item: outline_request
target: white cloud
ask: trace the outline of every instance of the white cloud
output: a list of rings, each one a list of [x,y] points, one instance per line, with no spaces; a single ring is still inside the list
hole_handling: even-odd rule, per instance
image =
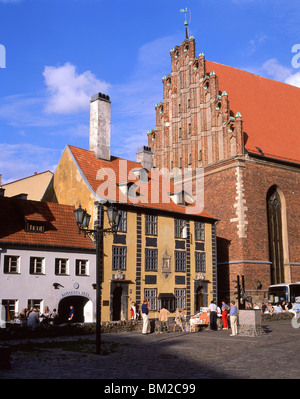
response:
[[[78,74],[75,66],[68,62],[60,67],[46,66],[43,73],[49,96],[45,110],[48,113],[66,114],[73,113],[83,110],[88,110],[89,106],[89,102],[92,95],[98,92],[103,92],[107,93],[110,85],[103,81],[98,80],[90,71],[83,72],[82,74]]]
[[[281,81],[285,81],[285,79],[291,75],[291,70],[288,68],[281,65],[276,58],[273,58],[268,60],[262,65],[262,69],[268,76],[272,76],[275,79]]]
[[[3,184],[29,176],[34,174],[34,172],[42,172],[48,170],[55,171],[57,161],[61,155],[61,150],[53,149],[27,143],[14,144],[0,143],[0,151],[1,155],[0,164],[0,169],[2,176],[2,184]]]
[[[289,68],[280,64],[276,58],[271,58],[263,63],[262,67],[254,68],[244,68],[252,73],[259,74],[257,75],[263,76],[279,81],[298,87],[300,87],[300,72],[294,72],[295,68]]]

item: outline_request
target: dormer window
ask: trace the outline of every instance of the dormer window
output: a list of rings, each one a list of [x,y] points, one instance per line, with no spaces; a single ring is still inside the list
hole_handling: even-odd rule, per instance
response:
[[[26,230],[27,232],[31,232],[44,233],[45,231],[45,226],[42,224],[34,222],[29,222],[31,221],[27,222],[26,223]]]
[[[145,168],[141,168],[139,169],[133,169],[132,171],[139,181],[147,183],[148,181],[148,177],[147,170]]]

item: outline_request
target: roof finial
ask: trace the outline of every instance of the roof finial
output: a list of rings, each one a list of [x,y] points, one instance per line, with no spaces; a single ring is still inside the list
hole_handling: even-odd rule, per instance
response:
[[[185,20],[184,22],[186,34],[186,39],[188,39],[188,26],[191,21],[191,12],[189,9],[190,15],[190,20],[188,23],[187,18],[187,14],[188,10],[186,7],[185,9],[181,9],[180,12],[185,14]]]

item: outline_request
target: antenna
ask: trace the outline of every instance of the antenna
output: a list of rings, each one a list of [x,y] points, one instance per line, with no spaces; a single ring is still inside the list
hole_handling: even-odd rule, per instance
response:
[[[188,26],[191,21],[191,12],[189,9],[190,16],[190,20],[188,23],[187,18],[187,14],[188,10],[186,7],[185,9],[181,9],[180,12],[185,14],[185,20],[184,22],[186,34],[186,39],[188,39]]]

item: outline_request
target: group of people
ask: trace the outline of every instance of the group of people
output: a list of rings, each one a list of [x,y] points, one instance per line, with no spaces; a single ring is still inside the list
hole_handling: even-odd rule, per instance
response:
[[[54,308],[52,312],[51,312],[48,306],[46,306],[43,313],[40,312],[40,309],[33,307],[29,309],[25,308],[20,312],[19,317],[20,322],[22,327],[27,327],[33,329],[40,325],[44,325],[48,324],[55,325],[58,319],[58,314],[56,310]]]
[[[209,305],[208,309],[210,316],[210,330],[217,330],[218,328],[217,324],[218,316],[221,316],[223,327],[223,329],[227,330],[229,328],[228,317],[230,318],[231,336],[236,336],[238,332],[237,331],[238,309],[236,305],[234,300],[230,302],[230,307],[223,299],[221,309],[216,305],[214,301],[211,301],[210,305]]]
[[[268,304],[262,303],[262,305],[261,310],[262,314],[273,314],[285,312],[289,312],[295,314],[294,308],[292,304],[290,302],[286,303],[284,300],[282,303],[278,303],[274,306],[269,302]],[[255,305],[254,303],[254,308],[256,308]]]

